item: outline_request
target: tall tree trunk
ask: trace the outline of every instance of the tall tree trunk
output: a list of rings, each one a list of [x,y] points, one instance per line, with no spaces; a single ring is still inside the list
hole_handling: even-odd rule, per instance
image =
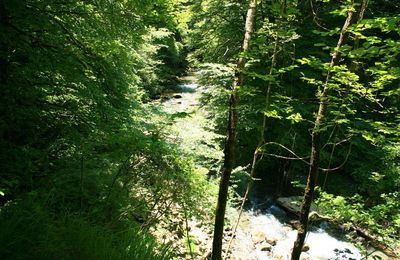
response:
[[[302,206],[300,214],[300,225],[298,229],[298,234],[292,251],[291,260],[298,260],[300,257],[306,236],[308,225],[308,219],[313,196],[318,177],[318,173],[320,150],[321,126],[327,111],[328,85],[331,75],[331,70],[329,70],[326,77],[321,95],[320,96],[320,103],[318,112],[312,134],[312,142],[309,173]],[[340,33],[339,39],[334,53],[333,53],[330,65],[330,69],[337,65],[340,59],[340,49],[343,44],[345,34],[352,20],[353,12],[354,0],[353,0],[348,10],[347,17]]]
[[[361,8],[358,16],[357,23],[358,24],[363,20],[364,14],[366,10],[368,4],[368,0],[362,0]],[[354,38],[354,49],[358,49],[359,45],[359,35],[356,35]]]
[[[243,213],[245,203],[247,200],[251,189],[253,184],[253,180],[255,173],[256,165],[262,149],[265,144],[265,134],[267,126],[267,116],[263,114],[263,122],[262,127],[260,133],[260,139],[254,152],[250,172],[250,179],[246,187],[246,190],[239,210],[239,214],[230,239],[226,251],[224,259],[226,259],[237,230],[241,217]],[[277,52],[279,40],[278,34],[275,40],[273,53],[270,70],[268,75],[272,75],[274,69],[276,64]],[[271,91],[272,85],[271,81],[269,81],[267,90],[265,98],[265,111],[269,110]]]
[[[235,155],[234,152],[236,137],[237,115],[237,110],[239,98],[238,93],[238,87],[242,85],[243,81],[243,72],[246,62],[246,57],[241,56],[238,61],[235,73],[235,76],[230,97],[229,109],[228,128],[224,151],[224,163],[219,188],[218,200],[217,202],[212,250],[212,260],[218,260],[222,259],[222,244],[224,224],[224,220],[227,201],[229,182],[234,163],[234,159]],[[242,52],[248,51],[253,28],[253,24],[256,8],[256,0],[249,0],[248,4],[248,8],[245,25],[245,31],[244,40],[242,46]]]

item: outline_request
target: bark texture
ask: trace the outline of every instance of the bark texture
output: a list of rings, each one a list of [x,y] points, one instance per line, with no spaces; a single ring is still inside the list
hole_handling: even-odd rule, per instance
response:
[[[300,214],[300,224],[298,230],[298,234],[292,251],[291,260],[298,260],[300,257],[306,236],[308,226],[309,214],[314,192],[318,177],[319,160],[320,152],[320,148],[321,126],[326,114],[327,108],[328,89],[328,84],[331,78],[331,72],[328,71],[320,98],[320,103],[318,112],[312,134],[312,142],[309,173],[302,206]],[[338,42],[330,63],[330,69],[339,63],[340,57],[340,49],[343,44],[345,34],[352,20],[353,14],[354,1],[352,1],[347,13],[347,17],[341,30]]]
[[[218,260],[222,259],[222,244],[225,212],[226,208],[229,184],[230,178],[234,164],[235,153],[234,155],[236,137],[237,117],[237,109],[239,100],[238,91],[238,86],[241,86],[243,82],[243,72],[246,62],[246,58],[242,56],[238,59],[235,76],[230,97],[229,106],[228,128],[224,151],[224,163],[219,187],[219,191],[215,218],[213,242],[212,249],[212,260]],[[248,5],[248,9],[246,17],[244,40],[242,46],[242,52],[246,52],[249,48],[251,36],[253,31],[253,23],[256,10],[256,0],[249,0]]]

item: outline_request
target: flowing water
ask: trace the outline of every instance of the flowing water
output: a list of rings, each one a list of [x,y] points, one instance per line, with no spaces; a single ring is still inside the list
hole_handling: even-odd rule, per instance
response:
[[[274,204],[272,204],[265,210],[258,210],[252,209],[245,211],[238,229],[236,238],[234,242],[231,259],[263,259],[267,260],[278,259],[290,259],[290,252],[293,246],[297,231],[292,229],[286,222],[290,217],[287,213]],[[328,228],[327,222],[323,222],[317,227],[313,227],[307,236],[305,244],[309,247],[308,251],[302,253],[302,259],[361,259],[362,257],[359,251],[354,245],[334,237],[327,232]]]
[[[230,259],[253,259],[258,260],[267,259],[290,259],[290,252],[297,234],[297,232],[287,222],[295,218],[275,204],[263,191],[262,194],[258,194],[249,199],[253,202],[243,214],[231,250]],[[336,237],[330,234],[329,230],[329,226],[326,222],[322,222],[319,226],[313,226],[308,234],[305,243],[309,249],[302,253],[301,259],[362,259],[360,251],[353,245],[347,242],[342,238]],[[171,94],[169,99],[163,102],[166,110],[171,113],[190,113],[199,108],[198,101],[201,89],[196,83],[184,83],[179,85],[180,92]],[[198,243],[206,247],[210,247],[210,231],[194,225],[190,233],[199,241]],[[179,127],[191,137],[201,130],[201,126],[197,126],[183,118],[179,123]],[[237,216],[237,209],[230,209],[234,212]],[[180,137],[184,141],[185,137]],[[235,221],[234,218],[230,221]]]
[[[167,99],[163,102],[163,106],[167,112],[172,113],[186,112],[190,112],[192,106],[193,108],[197,106],[199,104],[197,103],[198,93],[196,91],[199,86],[195,83],[183,83],[178,85],[180,92],[174,93],[169,95]]]

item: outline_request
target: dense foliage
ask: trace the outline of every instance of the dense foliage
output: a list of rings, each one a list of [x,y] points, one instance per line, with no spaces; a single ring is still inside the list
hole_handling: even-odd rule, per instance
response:
[[[301,194],[307,177],[312,131],[320,100],[319,91],[326,86],[329,90],[328,111],[321,128],[321,150],[317,202],[322,210],[341,224],[351,223],[369,232],[387,245],[393,245],[400,240],[400,105],[400,29],[399,3],[387,0],[356,0],[353,19],[340,52],[339,64],[332,69],[329,65],[350,0],[259,0],[250,50],[240,54],[247,6],[247,0],[127,0],[119,1],[97,0],[80,1],[22,0],[0,1],[0,255],[8,259],[40,258],[83,259],[169,259],[181,253],[175,246],[159,244],[150,234],[160,222],[165,221],[167,227],[173,229],[172,221],[202,214],[210,218],[209,204],[215,194],[215,178],[222,165],[221,155],[226,127],[229,94],[238,57],[246,57],[245,82],[237,88],[240,98],[234,181],[240,194],[249,179],[248,174],[255,150],[260,152],[256,167],[256,175],[275,196]],[[176,85],[178,78],[187,71],[189,64],[197,70],[198,83],[203,86],[200,114],[179,113],[167,116],[154,101]],[[183,143],[171,138],[172,126],[179,118],[191,116],[193,123],[210,132],[205,135],[188,131]],[[260,133],[265,139],[262,147],[258,147]],[[329,82],[323,82],[328,72],[331,76]]]
[[[342,222],[353,222],[379,236],[390,245],[399,238],[398,196],[400,172],[398,149],[399,143],[399,41],[400,35],[399,26],[398,5],[392,1],[355,1],[355,17],[345,38],[345,45],[341,48],[339,65],[329,72],[331,76],[327,86],[329,93],[327,115],[320,130],[322,134],[319,181],[321,201],[327,212]],[[256,31],[251,50],[242,54],[250,60],[245,70],[247,76],[245,84],[240,89],[240,114],[236,166],[246,166],[251,163],[254,150],[258,143],[257,137],[263,128],[263,116],[268,117],[265,132],[266,139],[262,159],[257,162],[257,174],[269,188],[270,192],[279,195],[301,194],[299,187],[305,184],[311,143],[311,133],[319,103],[319,94],[329,69],[329,64],[338,39],[338,34],[345,18],[349,1],[267,1],[260,1],[257,14]],[[208,63],[202,80],[209,88],[203,104],[209,107],[210,116],[217,124],[216,131],[225,132],[228,88],[233,74],[226,65],[234,62],[242,40],[240,31],[244,20],[246,1],[217,1],[209,0],[194,4],[194,13],[192,32],[192,59]],[[266,108],[267,87],[271,85],[270,103]]]
[[[190,160],[183,160],[181,151],[176,145],[166,142],[164,136],[170,119],[147,101],[177,82],[175,78],[183,73],[186,65],[180,29],[174,13],[176,3],[169,1],[39,1],[2,1],[0,5],[1,22],[0,37],[1,96],[0,101],[0,145],[0,198],[1,202],[0,223],[1,237],[0,255],[9,259],[36,258],[119,259],[170,258],[170,250],[159,247],[145,231],[159,221],[160,217],[183,213],[172,205],[188,205],[184,208],[188,215],[198,206],[192,201],[204,198],[204,178],[195,171]]]

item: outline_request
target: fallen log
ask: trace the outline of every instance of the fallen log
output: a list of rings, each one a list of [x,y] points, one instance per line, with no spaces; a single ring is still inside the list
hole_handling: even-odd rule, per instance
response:
[[[370,234],[366,229],[359,227],[358,227],[353,224],[341,224],[343,225],[339,225],[339,228],[346,231],[351,231],[355,232],[357,236],[364,238],[371,246],[387,255],[388,256],[392,259],[400,259],[399,253],[393,248],[386,244],[380,241],[379,238],[374,235]]]

